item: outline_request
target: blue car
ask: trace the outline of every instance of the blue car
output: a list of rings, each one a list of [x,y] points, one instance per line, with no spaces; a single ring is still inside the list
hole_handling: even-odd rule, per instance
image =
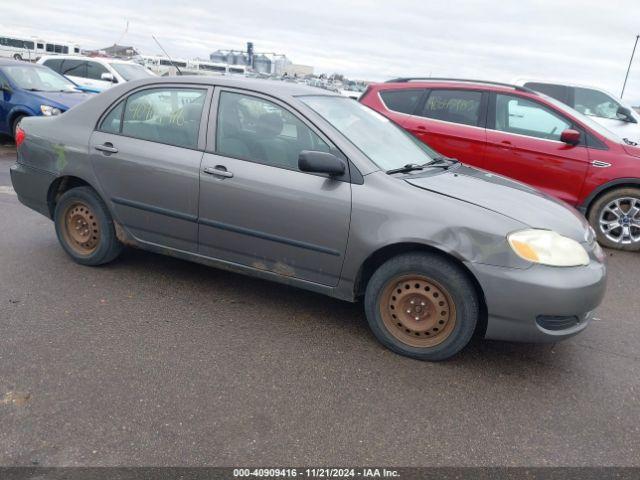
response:
[[[14,60],[0,59],[0,133],[14,137],[18,123],[24,116],[49,116],[58,115],[78,104],[92,97],[92,95],[81,91],[74,83],[47,67]]]

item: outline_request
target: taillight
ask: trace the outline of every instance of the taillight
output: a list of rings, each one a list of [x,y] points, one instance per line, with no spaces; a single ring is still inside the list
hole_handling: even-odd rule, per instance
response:
[[[24,131],[19,127],[16,128],[15,137],[15,141],[16,147],[19,147],[24,141],[26,137],[26,135]]]

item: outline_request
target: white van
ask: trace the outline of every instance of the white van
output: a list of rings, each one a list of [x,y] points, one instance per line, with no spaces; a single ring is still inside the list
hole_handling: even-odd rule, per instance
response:
[[[134,62],[111,58],[95,57],[84,57],[58,55],[54,56],[44,56],[37,63],[44,65],[65,76],[85,90],[100,92],[111,87],[112,85],[136,79],[156,76],[150,70]]]
[[[59,54],[80,55],[80,46],[76,44],[51,42],[36,38],[31,38],[12,36],[12,37],[0,35],[0,57],[11,58],[15,60],[35,61],[45,55],[55,55]]]
[[[545,94],[558,100],[568,105],[581,113],[589,116],[615,134],[621,138],[640,144],[640,115],[631,106],[624,103],[621,99],[606,91],[595,87],[541,81],[525,80],[516,80],[515,84],[520,85]]]

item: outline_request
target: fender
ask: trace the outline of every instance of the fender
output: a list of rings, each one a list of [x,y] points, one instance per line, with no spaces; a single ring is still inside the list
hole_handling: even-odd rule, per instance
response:
[[[581,213],[586,214],[591,204],[595,199],[598,195],[607,190],[617,186],[629,185],[630,186],[636,186],[640,187],[640,178],[636,177],[624,177],[618,179],[612,180],[595,188],[577,208]]]

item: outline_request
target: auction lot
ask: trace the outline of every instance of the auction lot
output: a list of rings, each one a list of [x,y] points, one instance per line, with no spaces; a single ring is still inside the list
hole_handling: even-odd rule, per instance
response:
[[[20,204],[10,188],[9,167],[16,159],[12,146],[0,146],[0,465],[215,465],[219,466],[356,465],[422,466],[429,465],[640,465],[640,297],[640,254],[609,251],[609,291],[591,326],[582,334],[557,345],[528,345],[478,341],[453,360],[438,365],[399,357],[377,343],[369,330],[361,307],[296,289],[137,250],[129,250],[115,263],[95,269],[74,264],[58,245],[52,222]]]

